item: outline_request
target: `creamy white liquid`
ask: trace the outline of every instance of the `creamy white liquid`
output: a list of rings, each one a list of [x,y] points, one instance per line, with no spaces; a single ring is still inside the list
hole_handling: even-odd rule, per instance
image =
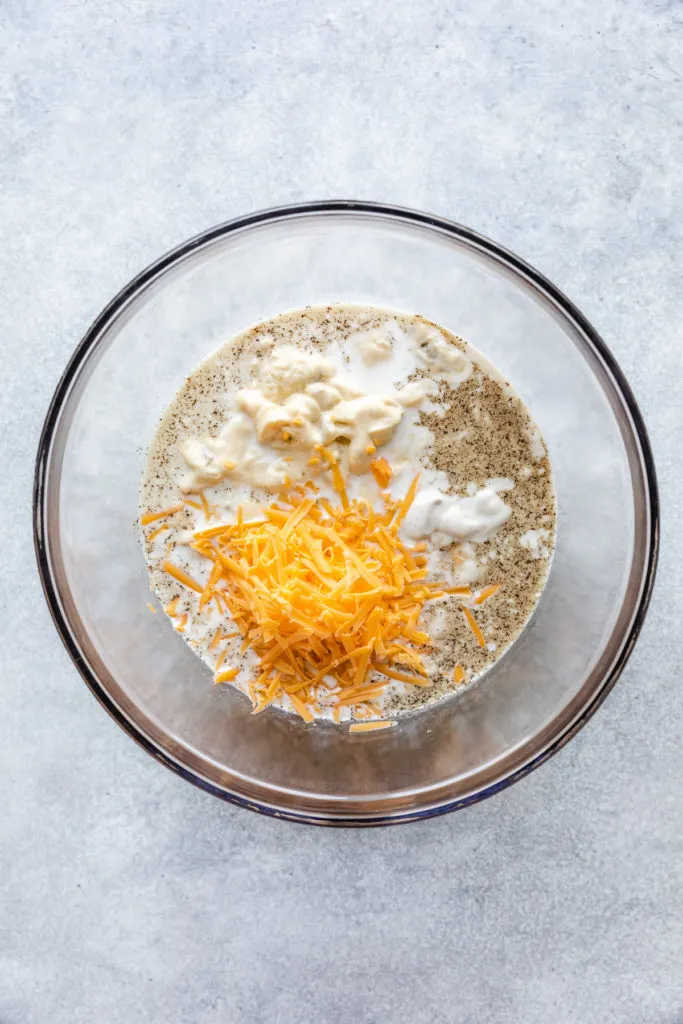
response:
[[[450,540],[481,542],[490,539],[509,518],[511,510],[493,489],[487,487],[479,490],[471,497],[448,496],[437,490],[423,490],[418,493],[404,522],[404,529],[408,537],[419,539],[430,537],[439,534]]]

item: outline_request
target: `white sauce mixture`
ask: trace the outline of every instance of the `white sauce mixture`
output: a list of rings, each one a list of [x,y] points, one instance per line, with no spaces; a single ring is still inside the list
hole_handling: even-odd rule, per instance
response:
[[[417,539],[430,538],[438,547],[442,546],[442,542],[463,541],[481,542],[490,539],[510,516],[511,510],[492,488],[487,487],[479,490],[471,497],[460,497],[446,495],[437,490],[425,490],[418,493],[404,522],[404,530],[408,537]]]
[[[418,472],[421,483],[401,530],[407,541],[425,541],[429,577],[477,589],[470,598],[445,598],[431,606],[422,625],[434,639],[434,653],[425,659],[434,686],[420,690],[395,680],[374,703],[386,717],[421,706],[454,690],[453,668],[461,667],[467,683],[484,673],[520,633],[534,608],[546,581],[554,545],[555,513],[549,462],[539,431],[512,389],[476,350],[422,318],[368,307],[340,306],[286,313],[239,335],[196,368],[167,410],[151,446],[141,493],[142,513],[179,509],[140,527],[153,588],[187,642],[214,671],[218,663],[240,666],[232,685],[246,692],[259,662],[250,650],[240,654],[241,636],[212,645],[218,625],[230,632],[230,622],[212,605],[199,609],[199,597],[163,570],[166,558],[203,586],[209,573],[206,561],[188,546],[195,530],[235,521],[239,505],[245,520],[258,518],[283,488],[309,479],[330,502],[338,503],[317,448],[324,444],[337,457],[349,494],[381,508],[380,487],[371,471],[374,460],[386,459],[394,473],[384,491],[400,500]],[[482,649],[476,643],[458,607],[464,600],[470,604],[488,641]],[[334,702],[322,688],[314,715],[329,718],[334,714]],[[475,595],[488,589],[497,593],[478,606]],[[346,722],[356,711],[345,706],[336,718]],[[287,696],[275,702],[284,710],[294,710]],[[498,443],[504,429],[510,445]]]
[[[426,382],[409,383],[400,389],[380,394],[363,392],[348,373],[336,372],[332,362],[315,353],[306,355],[292,346],[282,346],[264,359],[260,367],[259,386],[240,390],[235,397],[236,414],[224,426],[217,437],[189,438],[181,444],[181,452],[190,469],[180,482],[181,489],[188,493],[227,479],[275,490],[304,476],[308,459],[313,457],[317,445],[329,445],[341,439],[348,441],[348,469],[357,475],[367,472],[377,448],[391,440],[406,408],[420,405],[430,389]]]

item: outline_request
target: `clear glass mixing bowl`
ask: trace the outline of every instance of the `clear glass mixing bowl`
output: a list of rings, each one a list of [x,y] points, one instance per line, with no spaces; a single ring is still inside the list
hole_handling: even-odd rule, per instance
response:
[[[576,308],[537,272],[493,243],[458,225],[415,212],[356,202],[324,202],[263,212],[220,226],[182,245],[139,275],[106,308],[79,345],[56,391],[40,441],[35,486],[35,538],[44,589],[58,630],[88,686],[117,721],[164,764],[216,795],[264,812],[302,821],[335,824],[372,824],[412,820],[458,807],[491,793],[529,772],[567,741],[596,709],[621,671],[642,624],[655,571],[658,528],[656,481],[647,435],[632,394],[607,348]],[[135,531],[139,483],[146,450],[158,418],[191,367],[227,338],[260,319],[310,303],[357,301],[417,312],[463,336],[491,358],[527,402],[549,446],[559,501],[558,544],[549,582],[534,619],[510,652],[485,678],[464,693],[400,721],[393,730],[353,735],[331,724],[306,725],[295,717],[272,711],[252,718],[247,702],[229,687],[213,686],[210,675],[161,614],[150,614],[147,574]]]

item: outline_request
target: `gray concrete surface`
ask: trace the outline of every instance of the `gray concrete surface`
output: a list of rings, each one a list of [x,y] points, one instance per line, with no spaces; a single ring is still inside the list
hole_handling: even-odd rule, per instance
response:
[[[671,0],[570,0],[533,4],[520,0],[379,0],[356,3],[117,0],[5,0],[0,9],[0,335],[2,346],[2,678],[0,692],[0,1024],[204,1024],[327,1021],[487,1024],[675,1024],[683,1020],[683,717],[679,666],[683,607],[681,517],[681,262],[683,255],[683,6]],[[649,618],[627,672],[596,718],[562,753],[521,784],[482,805],[418,826],[363,832],[314,830],[269,820],[223,805],[176,778],[135,747],[90,697],[55,635],[34,569],[30,517],[33,458],[44,411],[66,360],[91,319],[130,276],[184,237],[234,215],[282,202],[349,195],[430,209],[473,226],[526,257],[568,293],[602,332],[632,382],[648,423],[658,461],[665,519],[661,570]]]

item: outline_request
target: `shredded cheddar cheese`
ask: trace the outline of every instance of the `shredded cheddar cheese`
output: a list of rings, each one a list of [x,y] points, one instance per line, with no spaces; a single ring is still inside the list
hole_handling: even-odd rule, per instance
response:
[[[163,565],[164,571],[175,578],[179,582],[191,589],[201,594],[204,589],[198,584],[183,570],[167,560]]]
[[[215,682],[218,683],[228,682],[234,680],[239,673],[239,669],[232,667],[218,673],[215,678]]]
[[[147,535],[147,539],[150,543],[158,536],[163,532],[170,529],[170,526],[167,524],[163,524],[156,528]]]
[[[465,673],[461,664],[457,664],[454,669],[453,676],[455,684],[459,684],[463,682],[465,678]]]
[[[477,605],[481,605],[500,590],[502,584],[496,583],[498,584],[493,584],[486,587],[475,597],[474,602]]]
[[[265,509],[261,519],[246,523],[241,515],[234,524],[195,530],[191,547],[212,564],[204,588],[167,560],[163,568],[182,584],[199,593],[202,606],[214,598],[226,609],[243,638],[242,650],[255,652],[260,663],[248,687],[256,714],[277,698],[288,702],[307,723],[322,703],[334,707],[334,718],[346,706],[358,717],[378,712],[368,702],[379,697],[392,679],[423,687],[431,684],[420,653],[429,647],[429,635],[416,628],[424,604],[446,593],[446,584],[426,581],[427,571],[415,563],[415,550],[400,539],[399,526],[417,492],[417,478],[401,502],[386,498],[383,511],[373,510],[365,499],[350,500],[335,456],[321,445],[316,450],[330,473],[341,504],[335,507],[312,488],[296,488]],[[216,682],[232,681],[239,671],[217,667]],[[210,642],[212,648],[228,637],[219,631]]]
[[[223,637],[223,632],[221,627],[219,626],[215,632],[211,641],[209,645],[209,650],[211,650],[217,646],[221,641]]]
[[[379,721],[357,722],[350,725],[349,730],[350,733],[381,730],[395,727],[398,723],[394,720],[387,720],[383,721]]]
[[[370,469],[380,489],[386,489],[393,476],[391,467],[385,458],[381,458],[374,460],[370,463]]]
[[[461,605],[461,610],[478,644],[482,648],[484,648],[486,644],[485,639],[477,622],[469,608]]]
[[[142,526],[147,525],[160,519],[172,515],[181,510],[183,504],[179,504],[157,512],[152,512],[144,513],[140,518],[140,522]]]
[[[212,513],[209,504],[205,496],[203,491],[199,491],[199,497],[201,502],[201,506],[203,510],[206,520],[210,520]]]

